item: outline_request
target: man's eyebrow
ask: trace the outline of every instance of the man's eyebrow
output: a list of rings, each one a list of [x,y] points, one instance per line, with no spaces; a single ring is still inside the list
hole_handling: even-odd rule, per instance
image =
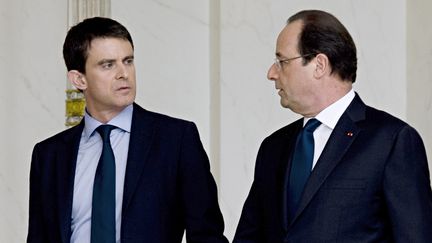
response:
[[[134,59],[134,55],[130,55],[125,57],[124,56],[123,60]]]
[[[97,62],[98,65],[102,65],[106,63],[112,63],[116,61],[113,59],[103,59]]]

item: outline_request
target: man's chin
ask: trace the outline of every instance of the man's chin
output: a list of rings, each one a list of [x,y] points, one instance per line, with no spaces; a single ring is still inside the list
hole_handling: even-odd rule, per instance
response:
[[[284,108],[290,108],[290,107],[287,101],[282,99],[280,101],[280,105]]]

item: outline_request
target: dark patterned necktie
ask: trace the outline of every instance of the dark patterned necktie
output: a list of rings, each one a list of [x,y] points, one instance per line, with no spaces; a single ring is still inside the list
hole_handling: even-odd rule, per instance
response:
[[[308,179],[311,172],[314,153],[314,142],[313,133],[316,128],[321,124],[318,120],[314,119],[310,119],[305,126],[301,131],[297,138],[296,146],[294,151],[289,178],[288,191],[288,218],[290,222],[295,214],[305,185]]]
[[[112,148],[110,142],[110,132],[116,127],[111,125],[101,125],[95,130],[101,135],[103,143],[102,153],[96,171],[93,189],[92,209],[91,228],[91,243],[115,243],[116,239],[115,205],[115,160]]]

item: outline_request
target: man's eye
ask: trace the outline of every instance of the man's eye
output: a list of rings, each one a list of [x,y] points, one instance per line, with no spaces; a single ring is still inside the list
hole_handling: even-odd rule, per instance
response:
[[[107,69],[111,68],[113,65],[112,63],[104,63],[103,65],[102,63],[102,68]]]
[[[134,60],[133,58],[129,58],[131,59],[126,59],[125,62],[127,64],[133,64]]]

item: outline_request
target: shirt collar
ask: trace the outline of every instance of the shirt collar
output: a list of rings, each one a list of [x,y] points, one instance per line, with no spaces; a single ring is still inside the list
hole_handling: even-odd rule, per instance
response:
[[[116,116],[108,122],[106,124],[112,125],[117,127],[129,133],[130,133],[132,120],[133,109],[133,105],[131,104],[125,108]],[[89,139],[92,134],[93,134],[96,128],[104,124],[92,117],[91,116],[86,109],[84,117],[85,125],[83,132],[84,132],[84,137],[88,139]]]
[[[355,93],[353,89],[351,89],[348,93],[338,100],[320,112],[315,118],[328,127],[333,130],[336,125],[338,121],[349,105],[354,98],[355,97]],[[307,121],[312,118],[305,118],[304,120],[304,124],[302,125],[305,125]]]

